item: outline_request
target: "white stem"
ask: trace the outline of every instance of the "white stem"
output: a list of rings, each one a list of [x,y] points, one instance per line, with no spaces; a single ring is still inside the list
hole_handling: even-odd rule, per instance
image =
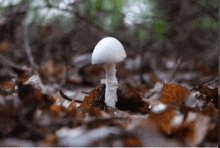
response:
[[[111,64],[107,64],[105,65],[106,77],[106,84],[105,97],[105,101],[106,105],[110,106],[114,108],[115,108],[115,104],[117,101],[117,94],[118,82],[116,76],[116,72],[115,63]]]

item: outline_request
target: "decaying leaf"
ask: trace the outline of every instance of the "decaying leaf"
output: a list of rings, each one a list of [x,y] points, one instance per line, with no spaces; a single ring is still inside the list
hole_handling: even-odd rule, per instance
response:
[[[17,125],[15,124],[17,124],[16,121],[16,112],[17,110],[10,105],[11,106],[4,106],[0,104],[0,135],[3,134],[3,135],[7,135],[13,132],[13,131]]]
[[[18,85],[18,95],[21,100],[28,106],[32,105],[34,106],[38,106],[43,109],[43,108],[48,107],[54,103],[54,99],[48,94],[43,94],[40,90],[35,88],[31,85],[24,85],[20,83]]]
[[[76,109],[76,101],[72,101],[68,108],[68,112],[72,112],[71,111]]]
[[[203,93],[201,94],[205,95],[205,99],[207,102],[211,102],[210,101],[214,103],[217,108],[218,108],[218,88],[212,89],[211,89],[204,85],[199,85],[199,89],[200,93]]]
[[[188,97],[189,93],[188,89],[178,84],[173,84],[175,83],[169,84],[164,83],[163,89],[161,95],[161,102],[166,103],[164,104],[169,104],[180,105],[185,102],[186,98]]]
[[[133,89],[130,83],[126,82],[120,85],[117,93],[118,97],[118,102],[116,102],[116,107],[121,110],[128,110],[132,112],[139,112],[145,114],[149,112],[149,104],[143,100],[138,92]]]
[[[39,73],[46,77],[46,78],[51,79],[59,80],[63,78],[66,72],[66,65],[64,64],[56,64],[53,60],[49,60],[45,65],[45,66],[39,69]]]
[[[212,117],[218,116],[218,109],[215,108],[215,104],[211,102],[209,103],[208,104],[205,109],[201,111],[202,114]]]
[[[6,39],[1,42],[0,43],[0,51],[2,51],[7,50],[9,45],[10,45],[10,41],[7,39]]]
[[[151,70],[150,75],[151,73],[152,83],[155,84],[158,82],[158,79],[153,70],[152,72]]]
[[[150,120],[153,124],[153,126],[154,126],[162,132],[168,135],[171,133],[171,128],[170,123],[172,119],[176,114],[176,110],[175,109],[164,104],[160,104],[156,106],[151,110],[149,118]]]
[[[63,106],[59,105],[56,105],[54,104],[50,106],[50,110],[54,116],[58,117],[59,116],[63,114],[61,113],[66,111],[66,110]]]
[[[94,101],[97,97],[99,91],[99,87],[96,87],[90,94],[89,96],[85,96],[84,100],[80,106],[79,108],[81,109],[83,113],[88,112],[90,108],[94,102]]]
[[[55,133],[50,133],[52,134],[48,134],[48,135],[43,141],[43,146],[45,146],[46,147],[55,145],[57,141],[57,137]]]
[[[127,135],[125,136],[124,136],[123,140],[125,148],[126,147],[141,147],[142,145],[141,141],[138,137]]]
[[[14,89],[15,89],[15,84],[12,83],[12,81],[7,80],[2,83],[3,87],[7,89],[7,88]]]

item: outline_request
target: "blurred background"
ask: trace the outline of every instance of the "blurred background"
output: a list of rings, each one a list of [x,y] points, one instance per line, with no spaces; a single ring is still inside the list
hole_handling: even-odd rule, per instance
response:
[[[91,65],[91,54],[96,44],[103,38],[107,36],[111,36],[117,38],[123,45],[127,54],[127,58],[122,62],[117,65],[117,73],[119,80],[126,80],[138,84],[148,84],[152,86],[156,80],[182,82],[186,82],[193,85],[211,80],[213,76],[218,74],[218,0],[136,0],[27,0],[0,0],[0,70],[0,80],[15,76],[15,73],[3,63],[11,61],[18,66],[24,66],[32,67],[32,71],[36,64],[39,68],[39,72],[45,82],[50,83],[56,82],[65,84],[88,85],[96,85],[100,83],[100,78],[104,78],[104,71],[102,65]],[[173,78],[174,72],[177,68],[179,73],[175,73],[175,78]]]

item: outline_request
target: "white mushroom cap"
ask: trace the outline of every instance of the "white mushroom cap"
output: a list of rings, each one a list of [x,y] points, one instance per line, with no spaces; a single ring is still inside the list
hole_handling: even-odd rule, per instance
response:
[[[98,43],[95,47],[95,48],[92,54],[92,64],[104,64],[102,63],[108,64],[113,63],[117,63],[124,60],[126,58],[126,54],[123,46],[118,40],[112,37],[107,37],[105,38],[104,38],[100,41]]]

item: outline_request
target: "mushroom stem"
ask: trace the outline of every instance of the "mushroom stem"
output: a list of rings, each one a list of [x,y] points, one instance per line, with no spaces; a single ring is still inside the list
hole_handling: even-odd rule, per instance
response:
[[[105,97],[105,101],[106,105],[110,106],[114,108],[115,108],[115,104],[117,101],[117,94],[118,82],[116,76],[116,68],[115,63],[110,63],[112,64],[107,64],[105,65],[106,77],[106,84]]]

